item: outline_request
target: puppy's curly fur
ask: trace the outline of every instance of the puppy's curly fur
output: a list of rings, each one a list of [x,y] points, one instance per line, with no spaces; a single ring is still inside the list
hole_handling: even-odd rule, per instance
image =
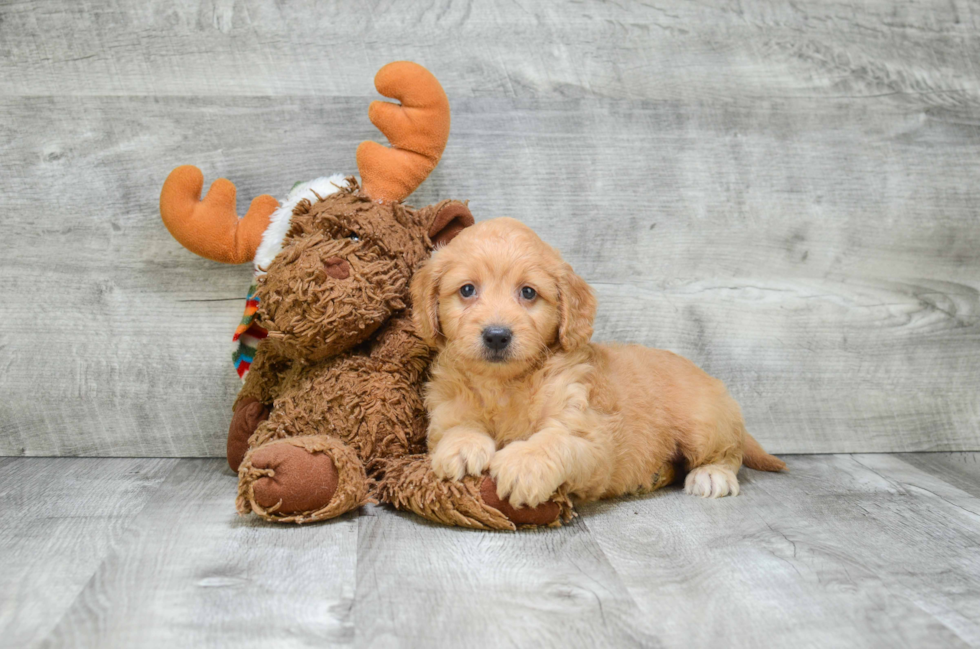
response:
[[[686,491],[709,498],[738,494],[737,473],[741,465],[775,472],[786,465],[765,452],[745,429],[740,409],[723,384],[685,359],[670,352],[642,347],[590,343],[597,303],[591,289],[556,252],[527,227],[510,218],[479,222],[440,250],[414,275],[411,287],[417,332],[439,350],[425,394],[430,417],[427,439],[435,474],[445,478],[476,476],[488,469],[496,483],[499,496],[515,507],[540,505],[562,487],[582,501],[653,490],[672,480],[675,465],[686,473]],[[486,339],[501,334],[506,342]]]

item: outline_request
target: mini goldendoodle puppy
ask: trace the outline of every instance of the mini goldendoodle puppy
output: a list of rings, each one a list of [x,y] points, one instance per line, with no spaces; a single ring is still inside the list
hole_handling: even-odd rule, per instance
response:
[[[721,382],[672,352],[642,347],[590,343],[597,304],[591,289],[555,251],[526,226],[511,218],[499,218],[470,226],[438,252],[414,275],[411,288],[417,332],[439,350],[425,394],[429,413],[428,444],[435,474],[452,480],[489,471],[501,496],[515,507],[535,506],[545,501],[561,486],[582,501],[650,490],[662,485],[675,464],[687,471],[686,492],[708,498],[739,494],[737,473],[742,463],[752,468],[777,472],[786,464],[765,452],[746,431],[739,407]]]

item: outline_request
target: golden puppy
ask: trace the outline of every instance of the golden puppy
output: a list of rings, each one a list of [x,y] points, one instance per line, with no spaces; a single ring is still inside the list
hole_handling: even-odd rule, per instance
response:
[[[590,500],[657,488],[676,462],[687,472],[686,492],[710,498],[739,493],[736,475],[743,461],[752,468],[775,471],[786,465],[764,451],[745,429],[739,406],[720,383],[687,360],[670,352],[637,346],[590,344],[597,301],[587,283],[529,228],[514,219],[502,218],[482,222],[465,230],[432,257],[413,278],[411,289],[418,333],[439,350],[425,394],[430,416],[428,443],[435,474],[448,479],[480,474],[489,469],[501,497],[516,507],[537,505],[549,499],[562,484],[578,499]]]

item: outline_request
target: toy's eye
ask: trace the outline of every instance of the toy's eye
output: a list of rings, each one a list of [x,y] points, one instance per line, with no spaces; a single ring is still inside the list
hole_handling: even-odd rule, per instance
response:
[[[347,238],[354,242],[358,242],[360,241],[360,237],[355,233],[350,233]]]
[[[474,284],[465,284],[459,289],[459,293],[461,297],[465,298],[469,298],[474,295],[476,290]]]
[[[537,295],[536,290],[529,286],[524,286],[521,290],[521,295],[523,299],[529,301],[534,300]]]

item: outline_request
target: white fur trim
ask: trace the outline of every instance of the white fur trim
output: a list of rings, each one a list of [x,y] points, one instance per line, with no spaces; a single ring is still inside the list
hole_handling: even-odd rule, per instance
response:
[[[306,197],[315,203],[317,196],[323,197],[336,192],[347,183],[343,174],[336,174],[328,177],[321,177],[314,180],[296,185],[290,192],[279,208],[270,217],[270,222],[255,253],[254,264],[256,275],[262,275],[271,263],[281,250],[283,241],[290,228],[292,214],[297,204]]]

